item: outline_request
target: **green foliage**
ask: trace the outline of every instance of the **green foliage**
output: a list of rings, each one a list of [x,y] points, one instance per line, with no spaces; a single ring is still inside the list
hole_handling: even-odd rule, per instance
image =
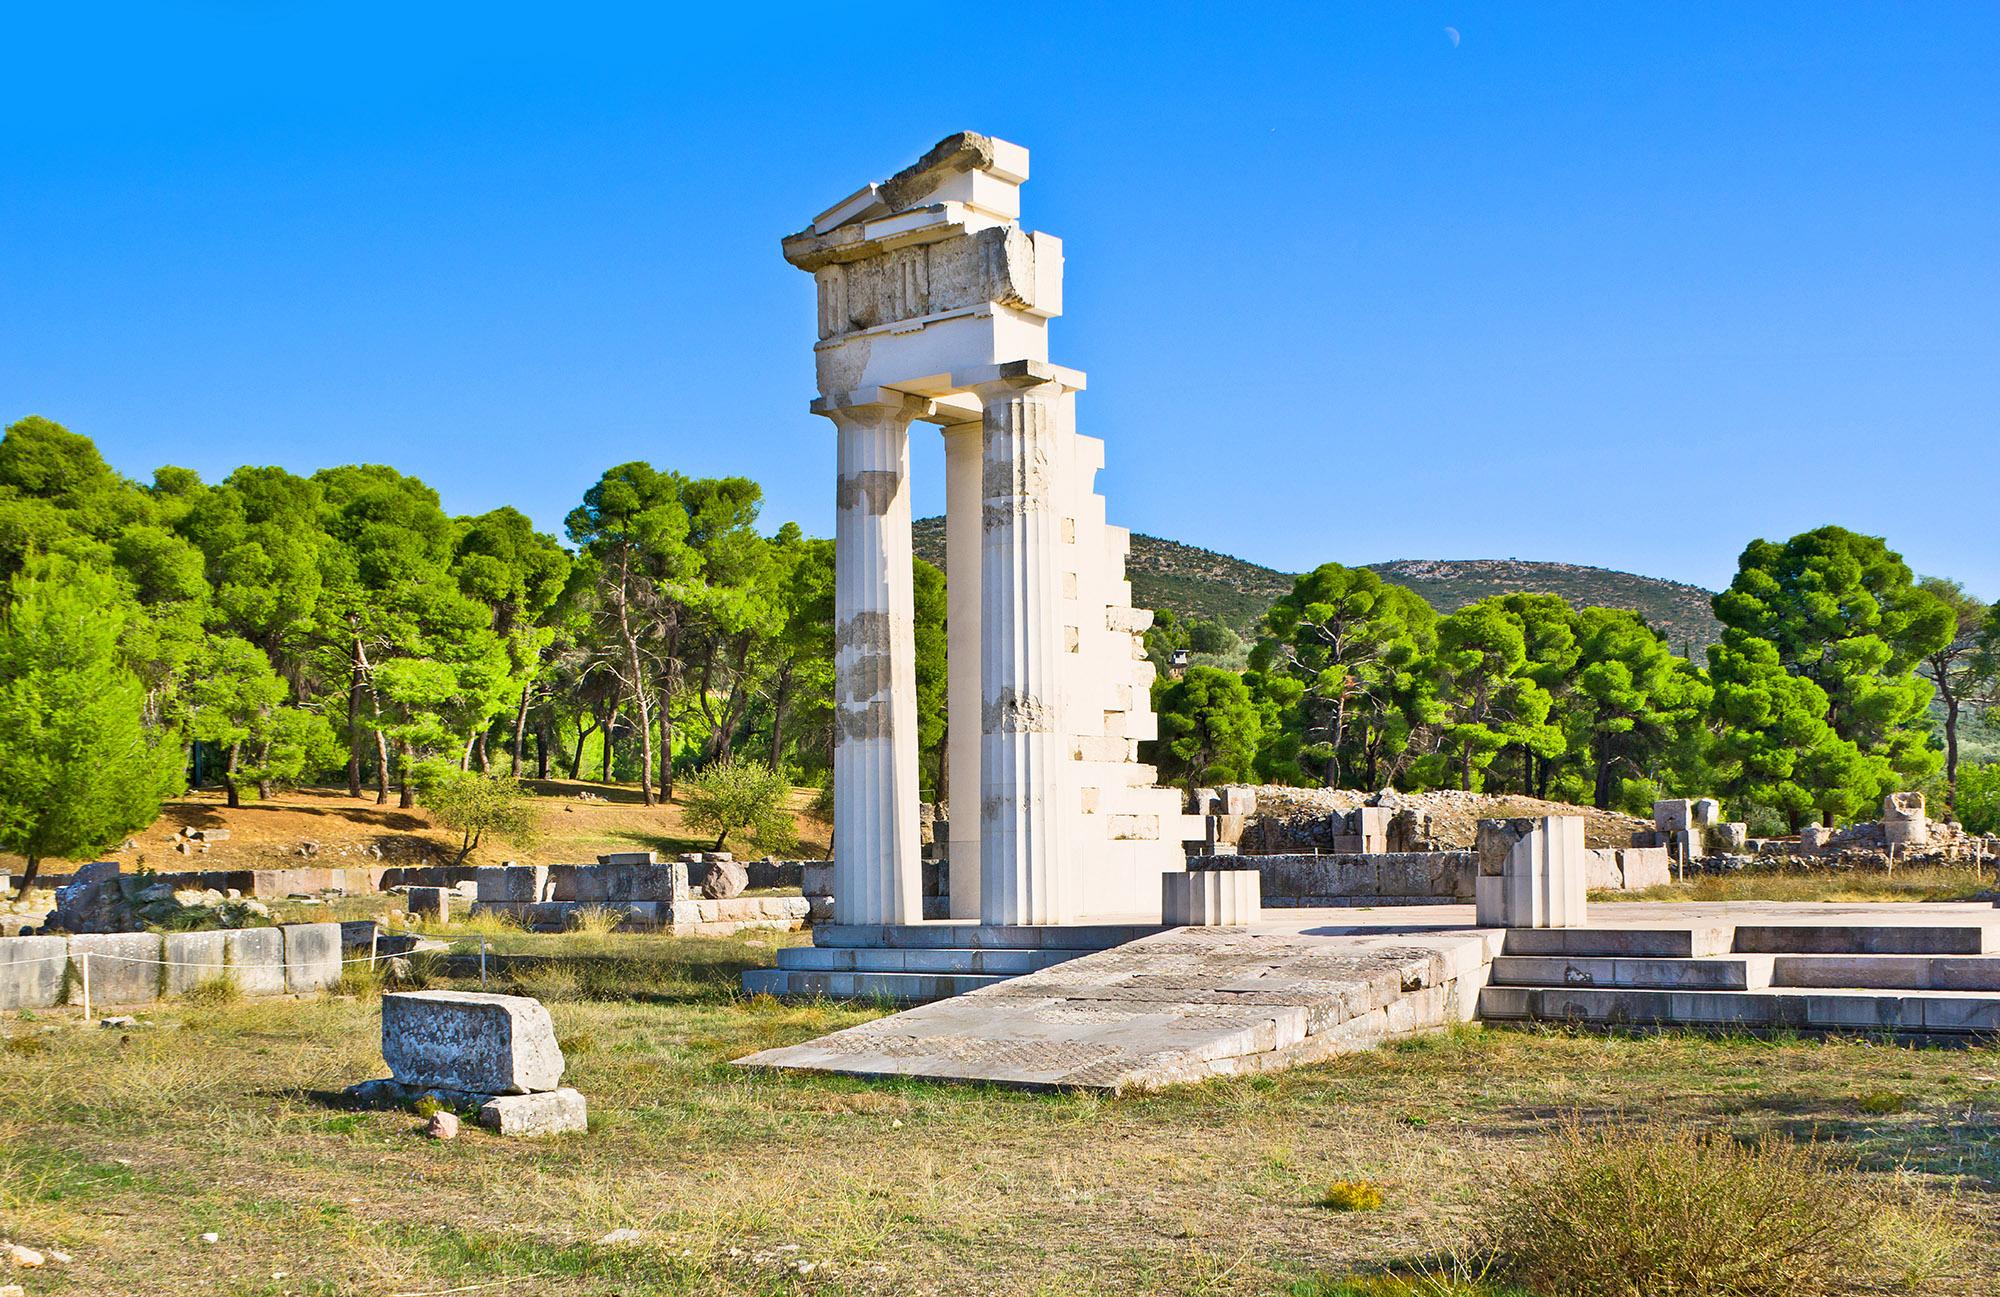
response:
[[[945,577],[941,571],[919,558],[914,561],[914,630],[918,741],[922,782],[934,798],[943,794],[939,773],[942,766],[942,746],[947,730],[947,603]]]
[[[487,833],[505,836],[517,842],[533,833],[536,822],[532,796],[513,778],[499,775],[447,769],[434,773],[422,783],[422,802],[438,825],[461,834],[461,847],[455,863],[462,863],[476,850]]]
[[[63,559],[33,557],[9,582],[9,602],[0,615],[0,794],[0,847],[26,858],[22,890],[29,888],[44,858],[96,852],[152,821],[180,773],[180,753],[144,726],[142,685],[120,658],[118,638],[130,612],[112,576]]]
[[[1957,613],[1936,591],[1917,586],[1907,565],[1881,539],[1826,526],[1779,544],[1758,539],[1745,548],[1730,588],[1714,600],[1717,614],[1741,644],[1747,638],[1769,645],[1778,667],[1822,691],[1822,716],[1837,743],[1813,748],[1796,773],[1798,783],[1824,815],[1839,818],[1875,801],[1895,785],[1918,782],[1938,768],[1941,758],[1931,745],[1924,719],[1933,688],[1915,668],[1950,643],[1958,632]]]
[[[1189,668],[1181,679],[1158,678],[1155,685],[1155,706],[1158,714],[1159,736],[1153,752],[1163,775],[1178,781],[1190,792],[1204,784],[1243,782],[1251,777],[1263,721],[1240,674],[1202,665]]]
[[[1967,831],[1974,834],[1989,835],[2000,834],[2000,762],[1992,762],[1960,767],[1957,793],[1956,814]]]
[[[1279,723],[1292,729],[1300,760],[1321,766],[1328,786],[1339,786],[1349,775],[1362,774],[1371,785],[1401,766],[1417,726],[1438,719],[1425,665],[1437,642],[1437,619],[1431,607],[1408,589],[1386,584],[1372,571],[1328,563],[1298,578],[1291,592],[1274,603],[1250,661],[1279,702]],[[1297,690],[1275,687],[1280,676],[1297,684]]]
[[[796,840],[795,823],[789,809],[791,787],[782,776],[765,765],[732,758],[715,763],[688,777],[682,798],[683,817],[690,826],[716,834],[715,849],[723,849],[730,834],[743,829],[764,851],[779,852],[789,849]]]

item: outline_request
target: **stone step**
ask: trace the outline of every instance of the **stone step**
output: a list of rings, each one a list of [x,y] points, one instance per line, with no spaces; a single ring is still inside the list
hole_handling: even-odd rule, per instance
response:
[[[1687,959],[1730,954],[1732,929],[1724,925],[1674,928],[1513,928],[1505,932],[1503,951],[1505,955],[1582,957]]]
[[[1492,962],[1491,983],[1502,986],[1553,988],[1591,987],[1617,989],[1669,989],[1737,991],[1762,989],[1770,985],[1774,956],[1711,957],[1688,959],[1675,958],[1502,955]]]
[[[1028,973],[1081,956],[1086,951],[1051,949],[1005,949],[802,946],[779,949],[776,958],[777,967],[790,971],[904,972],[938,974],[981,974],[1010,976]]]
[[[815,998],[877,1000],[903,1005],[923,1004],[958,996],[973,990],[1008,980],[1008,976],[998,975],[831,971],[772,968],[747,970],[742,974],[745,994],[768,994],[782,998]]]
[[[1489,986],[1480,992],[1479,1016],[1491,1021],[1531,1021],[1608,1026],[1678,1026],[1698,1028],[1960,1035],[2000,1031],[2000,996],[1946,992],[1907,991],[1898,993],[1834,989],[1810,990],[1712,991]]]
[[[1916,955],[1972,955],[2000,951],[2000,928],[1981,926],[1877,926],[1843,925],[1738,925],[1735,930],[1734,953]]]
[[[967,949],[1060,949],[1087,953],[1107,949],[1165,930],[1159,924],[992,925],[969,923],[926,923],[897,925],[857,925],[823,924],[813,928],[814,944],[823,947],[858,947],[918,949],[960,948]]]
[[[1948,956],[1859,954],[1821,955],[1775,955],[1771,984],[1782,987],[1909,989],[1949,991],[2000,991],[2000,956]]]

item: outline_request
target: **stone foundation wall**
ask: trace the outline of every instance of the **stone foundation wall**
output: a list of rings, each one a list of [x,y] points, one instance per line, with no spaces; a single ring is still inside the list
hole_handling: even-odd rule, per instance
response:
[[[228,976],[245,995],[315,992],[337,984],[342,970],[341,924],[328,922],[275,927],[177,933],[121,933],[0,938],[0,1011],[45,1008],[81,1002],[84,956],[89,955],[91,1006],[134,1006],[185,993],[201,983]]]
[[[1189,862],[1190,868],[1257,869],[1260,877],[1263,907],[1328,907],[1362,904],[1406,904],[1471,902],[1477,869],[1475,852],[1452,851],[1323,855],[1306,854],[1196,857]]]

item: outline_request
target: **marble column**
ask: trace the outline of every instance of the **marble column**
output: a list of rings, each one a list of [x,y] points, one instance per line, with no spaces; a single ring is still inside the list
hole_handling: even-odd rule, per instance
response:
[[[982,708],[981,652],[982,476],[983,425],[976,421],[945,426],[947,630],[948,649],[947,720],[947,801],[949,807],[947,861],[951,918],[977,920],[982,912],[980,855]]]
[[[989,924],[1052,924],[1073,919],[1069,889],[1065,888],[1062,799],[1067,758],[1061,723],[1062,632],[1059,523],[1053,490],[1059,450],[1061,384],[1022,375],[974,386],[983,410],[981,612],[982,719],[980,832],[981,920]]]
[[[893,400],[820,409],[838,428],[838,481],[835,566],[834,917],[838,924],[904,924],[922,920],[912,556],[908,434],[910,420],[927,407],[920,400]]]

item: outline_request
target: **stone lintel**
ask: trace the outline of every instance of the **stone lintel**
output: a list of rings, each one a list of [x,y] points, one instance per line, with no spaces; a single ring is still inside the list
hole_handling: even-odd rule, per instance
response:
[[[865,387],[847,392],[813,398],[809,406],[810,412],[832,418],[844,413],[893,413],[913,420],[930,417],[932,403],[926,398],[888,387]]]

